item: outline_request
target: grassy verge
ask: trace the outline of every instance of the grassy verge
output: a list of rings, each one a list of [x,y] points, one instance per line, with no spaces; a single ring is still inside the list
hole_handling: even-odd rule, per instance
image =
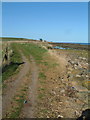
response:
[[[6,80],[7,79],[15,73],[18,73],[16,71],[19,65],[16,63],[21,63],[22,61],[21,55],[18,50],[16,44],[12,44],[11,47],[11,48],[13,51],[13,53],[11,57],[10,58],[10,64],[5,66],[3,69],[4,72],[2,74],[2,81]]]

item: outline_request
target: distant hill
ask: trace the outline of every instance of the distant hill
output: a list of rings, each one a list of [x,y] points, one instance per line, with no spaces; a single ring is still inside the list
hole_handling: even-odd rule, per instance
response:
[[[36,41],[36,40],[24,38],[19,38],[7,37],[0,37],[0,42],[1,40],[4,41],[13,41],[22,40],[26,41],[24,40],[28,41],[26,40],[33,41],[31,40],[35,41]]]

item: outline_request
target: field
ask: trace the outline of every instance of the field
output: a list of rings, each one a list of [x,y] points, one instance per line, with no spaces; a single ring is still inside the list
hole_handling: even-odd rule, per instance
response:
[[[2,108],[3,118],[61,118],[76,118],[80,116],[83,110],[87,109],[88,107],[88,90],[90,70],[88,56],[90,52],[86,49],[76,49],[78,50],[70,49],[66,49],[62,50],[58,49],[52,49],[52,45],[47,42],[27,42],[29,43],[23,42],[10,42],[6,41],[8,42],[3,42],[3,48],[2,55],[4,59],[6,47],[8,50],[8,60],[5,59],[3,62],[2,75],[2,87],[3,91],[2,100],[3,98]]]

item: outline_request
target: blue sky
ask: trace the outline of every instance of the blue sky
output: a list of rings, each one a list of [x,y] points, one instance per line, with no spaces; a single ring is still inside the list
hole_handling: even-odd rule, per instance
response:
[[[22,37],[36,39],[42,38],[48,41],[59,42],[88,42],[88,3],[86,2],[10,2],[3,2],[2,20],[3,21],[2,23],[3,37]]]

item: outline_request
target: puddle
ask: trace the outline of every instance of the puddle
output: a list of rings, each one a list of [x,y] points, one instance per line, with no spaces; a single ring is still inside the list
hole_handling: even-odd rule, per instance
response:
[[[55,49],[71,49],[72,50],[74,48],[66,48],[58,46],[52,47]]]

